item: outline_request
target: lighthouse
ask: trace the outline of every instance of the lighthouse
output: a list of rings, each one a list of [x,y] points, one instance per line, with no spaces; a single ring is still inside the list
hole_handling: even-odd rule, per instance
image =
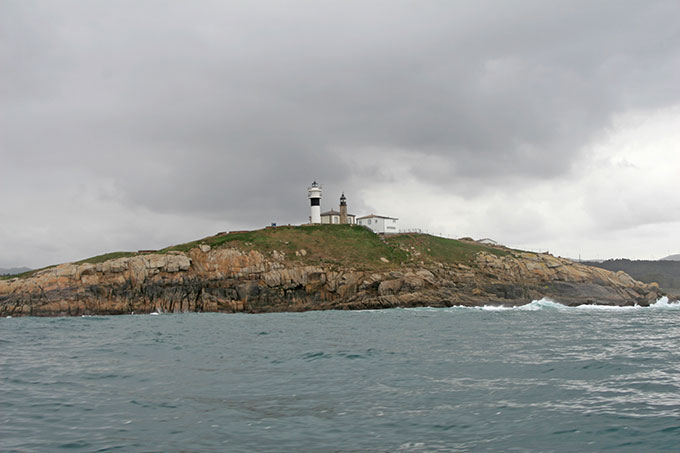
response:
[[[340,211],[340,224],[347,224],[348,222],[347,205],[346,198],[344,192],[343,192],[340,198],[340,203],[339,207]]]
[[[315,180],[308,189],[308,197],[310,201],[311,210],[310,219],[310,223],[315,224],[320,224],[321,220],[320,201],[322,197],[322,189]]]

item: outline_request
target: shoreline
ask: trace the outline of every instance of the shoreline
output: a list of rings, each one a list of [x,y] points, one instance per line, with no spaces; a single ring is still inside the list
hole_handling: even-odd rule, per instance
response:
[[[0,316],[68,316],[166,312],[291,312],[334,309],[344,310],[393,308],[471,306],[521,306],[546,298],[566,306],[602,304],[609,306],[649,306],[666,295],[657,285],[639,282],[622,272],[613,272],[545,254],[523,252],[413,234],[384,239],[359,228],[308,228],[243,232],[247,239],[215,245],[200,241],[162,252],[126,255],[110,254],[100,261],[63,264],[37,271],[26,277],[0,281]]]

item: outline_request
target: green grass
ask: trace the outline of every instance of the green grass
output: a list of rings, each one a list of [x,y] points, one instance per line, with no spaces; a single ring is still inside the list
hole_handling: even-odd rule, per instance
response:
[[[511,255],[511,251],[492,247],[481,244],[466,241],[462,241],[423,234],[406,233],[393,236],[387,238],[387,242],[399,246],[404,249],[412,251],[413,256],[417,251],[421,255],[412,257],[417,261],[432,261],[452,264],[457,263],[468,264],[472,263],[476,254],[480,252],[487,252],[499,256]]]
[[[225,246],[233,247],[247,252],[253,250],[268,254],[274,251],[284,252],[288,259],[306,264],[321,265],[328,267],[349,267],[357,269],[385,269],[397,267],[404,264],[440,262],[450,264],[458,263],[472,264],[476,254],[483,251],[500,256],[511,254],[510,250],[496,248],[472,242],[449,239],[423,234],[409,233],[383,237],[378,236],[366,228],[352,225],[304,225],[300,226],[286,226],[212,236],[186,243],[167,247],[154,253],[167,253],[171,251],[187,252],[201,244],[206,244],[214,248]],[[114,252],[80,260],[74,264],[90,263],[94,264],[117,258],[135,256],[140,252]],[[29,277],[41,269],[13,276],[4,276],[0,278],[4,279]],[[305,249],[306,255],[295,254]]]
[[[327,264],[360,268],[388,268],[412,262],[472,263],[476,254],[483,251],[499,256],[510,255],[511,251],[470,242],[412,233],[381,237],[362,227],[349,225],[304,225],[302,226],[287,226],[208,237],[204,239],[166,248],[161,253],[173,250],[186,252],[202,243],[215,247],[227,245],[247,251],[254,250],[266,253],[276,250],[285,252],[288,258],[312,264]],[[295,252],[303,249],[308,253],[305,257],[296,256]],[[387,259],[389,263],[382,262],[381,257]]]
[[[262,237],[259,233],[266,230],[256,230],[254,231],[240,232],[207,237],[202,239],[182,244],[167,247],[158,251],[158,253],[166,253],[170,251],[174,251],[187,252],[193,248],[197,247],[201,244],[206,244],[212,247],[218,247],[227,243],[241,243],[241,244],[257,242],[262,242]]]
[[[133,256],[139,254],[135,252],[112,252],[88,258],[76,262],[73,264],[84,264],[86,263],[95,264],[114,259]]]
[[[246,251],[256,250],[266,254],[275,250],[285,252],[287,258],[310,264],[319,264],[345,266],[357,268],[378,268],[391,267],[408,260],[408,254],[399,248],[387,244],[366,228],[349,225],[304,225],[302,226],[286,226],[208,237],[204,239],[166,248],[161,253],[172,251],[187,251],[201,243],[216,247],[227,245]],[[305,250],[306,256],[295,255],[301,250]],[[389,263],[382,262],[381,258],[387,259]]]

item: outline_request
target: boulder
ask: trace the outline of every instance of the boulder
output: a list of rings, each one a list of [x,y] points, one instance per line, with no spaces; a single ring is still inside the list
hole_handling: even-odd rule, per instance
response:
[[[403,280],[399,279],[395,279],[391,280],[387,280],[381,281],[378,287],[378,294],[381,296],[394,295],[398,294],[401,289],[403,285]]]

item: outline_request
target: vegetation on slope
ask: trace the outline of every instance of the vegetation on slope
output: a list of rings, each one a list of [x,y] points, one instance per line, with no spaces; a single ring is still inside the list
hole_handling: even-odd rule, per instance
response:
[[[408,260],[408,254],[399,248],[390,245],[366,228],[348,225],[303,225],[301,226],[284,226],[253,231],[239,232],[209,237],[196,241],[167,248],[161,252],[176,250],[185,252],[201,244],[206,244],[212,247],[218,247],[226,245],[246,251],[255,250],[267,254],[276,250],[286,253],[287,258],[311,264],[347,266],[358,268],[370,267],[372,268],[398,265]]]
[[[463,241],[445,238],[424,234],[407,233],[387,237],[387,242],[408,251],[416,261],[433,261],[445,263],[465,263],[469,264],[474,258],[477,253],[484,251],[498,256],[502,256],[511,254],[510,250],[492,247],[469,241]]]
[[[125,257],[135,256],[140,253],[132,252],[112,252],[81,260],[76,262],[75,264],[82,264],[86,263],[95,264],[114,259]]]
[[[492,247],[469,241],[460,241],[423,234],[407,233],[383,237],[375,234],[367,228],[353,225],[302,225],[300,226],[284,226],[251,231],[224,233],[194,241],[165,248],[156,252],[149,251],[139,252],[113,252],[81,260],[75,264],[90,263],[94,264],[117,258],[133,256],[148,253],[167,253],[171,251],[186,252],[203,244],[216,248],[224,246],[234,247],[247,252],[253,250],[268,254],[274,251],[284,252],[287,258],[308,264],[349,267],[359,269],[383,269],[411,263],[432,262],[472,264],[475,254],[484,251],[501,256],[512,253],[508,250]],[[38,271],[38,270],[12,277],[27,277]]]
[[[363,227],[351,225],[304,225],[302,226],[287,226],[208,237],[201,240],[167,248],[161,252],[166,252],[171,250],[186,251],[203,243],[215,248],[226,244],[245,250],[256,250],[266,253],[276,250],[285,252],[287,257],[311,264],[341,265],[357,268],[387,268],[414,262],[471,263],[477,253],[484,251],[501,256],[510,254],[510,251],[471,242],[444,238],[423,234],[409,233],[386,236],[380,236]],[[304,250],[304,256],[299,255],[300,250]]]

